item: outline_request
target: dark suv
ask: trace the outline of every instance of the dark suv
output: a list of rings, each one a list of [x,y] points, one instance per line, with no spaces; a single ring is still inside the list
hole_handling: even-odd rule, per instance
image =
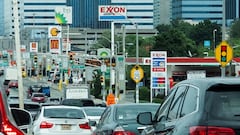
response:
[[[198,135],[240,135],[240,78],[221,78],[213,78],[195,79],[187,80],[180,82],[173,87],[167,97],[163,103],[159,108],[154,117],[152,119],[152,113],[148,112],[140,113],[137,117],[138,124],[149,125],[144,131],[143,129],[142,135]]]
[[[64,99],[61,103],[62,105],[73,106],[83,107],[84,106],[95,106],[95,104],[93,100],[91,99]]]

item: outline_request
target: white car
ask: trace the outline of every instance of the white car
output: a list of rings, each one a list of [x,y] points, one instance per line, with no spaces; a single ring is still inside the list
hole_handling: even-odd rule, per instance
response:
[[[91,135],[92,131],[90,124],[89,126],[89,121],[86,115],[86,114],[82,108],[73,106],[66,106],[61,105],[57,106],[43,106],[41,110],[34,121],[33,126],[33,135]]]

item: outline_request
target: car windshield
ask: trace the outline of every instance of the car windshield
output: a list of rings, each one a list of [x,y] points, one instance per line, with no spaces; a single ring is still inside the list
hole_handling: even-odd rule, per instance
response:
[[[80,107],[85,106],[95,106],[94,102],[91,100],[77,99],[65,99],[65,101],[64,99],[62,103],[63,105],[76,106]]]
[[[47,108],[49,109],[44,109],[44,117],[51,118],[63,118],[78,119],[84,119],[85,117],[85,116],[82,110],[78,109],[66,108]]]
[[[213,119],[232,120],[236,120],[236,119],[240,120],[240,91],[231,91],[227,90],[229,91],[214,91],[208,92],[211,96],[212,98],[210,108],[210,115],[209,119]]]
[[[134,106],[119,106],[116,111],[116,115],[115,115],[117,120],[119,121],[132,120],[136,120],[137,115],[141,112],[150,112],[154,115],[157,110],[159,106],[160,105],[138,105]]]
[[[89,116],[101,116],[101,115],[104,111],[105,109],[104,108],[100,108],[96,107],[97,108],[84,108],[84,110],[88,117]]]
[[[40,94],[34,94],[33,97],[44,97],[44,94],[38,93]]]

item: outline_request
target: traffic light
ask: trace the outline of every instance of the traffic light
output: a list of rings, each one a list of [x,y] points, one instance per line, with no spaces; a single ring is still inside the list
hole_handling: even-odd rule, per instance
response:
[[[101,85],[104,85],[105,80],[104,76],[100,76],[100,79]]]
[[[227,62],[227,46],[221,46],[221,62]]]
[[[69,56],[69,60],[73,60],[73,54],[70,54]]]
[[[114,56],[112,59],[112,67],[115,67],[116,65],[116,60]]]
[[[55,59],[52,59],[52,65],[55,65]]]
[[[34,59],[34,63],[37,63],[38,62],[38,58],[35,54]]]

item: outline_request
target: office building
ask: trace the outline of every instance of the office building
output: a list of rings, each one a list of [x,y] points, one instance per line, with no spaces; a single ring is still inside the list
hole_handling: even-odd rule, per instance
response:
[[[172,0],[172,19],[182,19],[191,23],[197,23],[207,19],[211,20],[213,22],[217,22],[218,24],[222,24],[223,8],[223,0]],[[226,22],[227,26],[230,26],[232,21],[239,17],[239,0],[226,0]]]
[[[156,27],[160,24],[170,24],[172,13],[171,12],[171,0],[154,0],[153,7],[154,5],[153,16],[153,24],[154,28]]]
[[[111,4],[111,0],[67,0],[66,5],[68,6],[72,6],[73,14],[72,13],[73,18],[73,22],[71,26],[72,27],[90,28],[95,29],[103,29],[110,28],[110,22],[104,22],[98,21],[98,6],[101,5],[109,5]]]
[[[43,27],[43,28],[47,27],[51,25],[55,25],[55,8],[58,7],[62,7],[66,6],[66,0],[24,0],[24,27]]]
[[[134,27],[133,23],[137,23],[139,29],[154,29],[153,24],[153,0],[131,0],[133,1],[125,0],[112,0],[112,5],[118,5],[125,6],[127,9],[127,20],[125,21],[120,21],[122,22],[118,24],[120,25],[124,23],[126,27],[126,29],[135,29],[135,25]]]
[[[0,1],[0,36],[3,36],[4,32],[4,7],[3,9],[4,5],[4,1]]]

